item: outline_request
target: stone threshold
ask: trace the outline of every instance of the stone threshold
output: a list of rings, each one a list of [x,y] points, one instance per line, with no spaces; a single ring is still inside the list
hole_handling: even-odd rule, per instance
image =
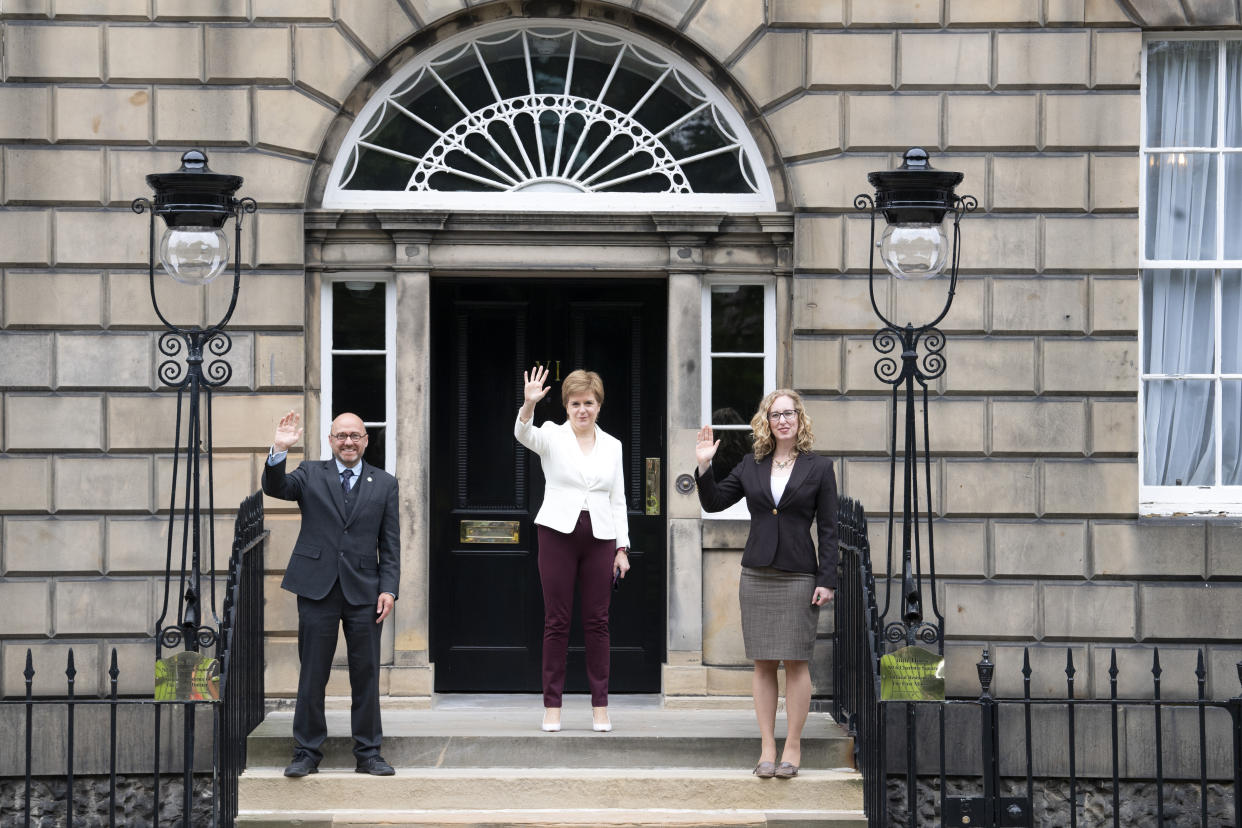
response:
[[[381,709],[386,712],[443,709],[446,705],[459,710],[464,699],[467,704],[476,703],[479,709],[513,707],[531,709],[540,707],[539,696],[532,694],[435,694],[415,696],[380,696]],[[750,696],[734,695],[715,695],[615,694],[610,701],[612,708],[660,708],[674,710],[749,710],[754,707]],[[291,697],[266,697],[265,712],[293,712],[296,700]],[[325,710],[350,710],[351,698],[346,695],[328,695],[325,701]],[[813,701],[812,712],[822,712],[827,710],[831,702]],[[572,697],[582,694],[567,694],[566,707],[572,704]],[[777,705],[780,712],[784,710],[783,696]]]

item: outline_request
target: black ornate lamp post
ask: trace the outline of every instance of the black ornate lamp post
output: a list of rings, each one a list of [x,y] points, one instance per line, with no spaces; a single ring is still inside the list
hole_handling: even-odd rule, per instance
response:
[[[165,646],[175,648],[183,642],[188,652],[217,644],[219,620],[215,613],[214,548],[211,401],[212,392],[231,378],[231,366],[222,358],[231,348],[231,339],[223,329],[236,308],[241,276],[240,246],[243,215],[257,210],[253,199],[233,196],[243,182],[242,177],[211,172],[204,152],[194,149],[183,154],[179,171],[148,175],[145,179],[154,192],[153,199],[137,198],[131,205],[135,213],[150,213],[149,286],[155,313],[168,330],[159,337],[158,349],[165,358],[157,372],[162,383],[177,389],[176,437],[172,475],[163,610],[157,622],[157,659]],[[167,227],[159,241],[158,256],[166,272],[177,281],[191,285],[206,285],[229,267],[229,244],[224,228],[229,219],[234,219],[232,294],[226,311],[218,321],[206,328],[173,324],[160,308],[156,293],[157,215]],[[202,523],[207,521],[207,558],[211,595],[212,624],[203,624],[202,568],[203,562]],[[169,621],[169,592],[175,571],[178,581],[176,621]],[[173,569],[174,540],[180,534],[181,551],[179,566]],[[202,503],[202,461],[206,460],[206,509]],[[185,462],[181,507],[177,506],[181,462]]]
[[[959,224],[962,217],[978,206],[974,196],[957,196],[954,191],[964,174],[932,169],[927,151],[914,147],[906,152],[900,169],[869,173],[868,180],[875,189],[874,197],[864,194],[855,197],[855,209],[871,213],[871,249],[868,274],[871,306],[884,326],[872,338],[880,354],[892,354],[900,345],[900,355],[882,356],[875,365],[875,376],[892,387],[893,417],[891,432],[886,598],[879,619],[888,619],[894,582],[893,553],[897,469],[898,393],[904,391],[904,445],[902,449],[902,547],[900,619],[884,623],[883,635],[891,643],[935,645],[943,655],[944,619],[937,604],[928,429],[928,383],[944,374],[944,334],[936,327],[949,311],[956,289],[960,249]],[[887,270],[898,279],[930,278],[949,268],[947,297],[939,313],[923,325],[896,325],[881,310],[875,299],[875,260],[877,248]],[[916,426],[916,395],[922,399],[922,458],[926,511],[920,507],[918,430]],[[923,573],[919,524],[926,523],[928,573]],[[924,615],[924,585],[930,590],[933,621]],[[877,214],[882,215],[886,225],[877,245]],[[952,238],[945,236],[946,217],[952,220]]]

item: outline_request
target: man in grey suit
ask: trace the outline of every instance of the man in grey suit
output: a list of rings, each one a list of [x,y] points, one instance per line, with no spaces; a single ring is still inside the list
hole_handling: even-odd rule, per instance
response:
[[[352,698],[351,721],[357,772],[386,776],[395,772],[380,754],[379,651],[381,624],[390,613],[397,597],[400,553],[397,480],[363,460],[368,437],[362,419],[347,412],[334,419],[329,437],[333,460],[306,461],[290,473],[285,472],[286,453],[301,438],[300,415],[291,411],[279,421],[262,479],[262,490],[271,497],[299,502],[302,525],[281,585],[298,596],[298,648],[301,665],[293,726],[296,752],[284,775],[297,778],[317,772],[326,735],[325,692],[340,626],[344,625]]]

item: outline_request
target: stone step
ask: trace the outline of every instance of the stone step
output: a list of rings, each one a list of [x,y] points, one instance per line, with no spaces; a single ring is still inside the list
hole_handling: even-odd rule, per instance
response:
[[[385,826],[389,828],[464,828],[630,828],[865,828],[867,820],[859,811],[775,811],[582,809],[578,810],[410,810],[405,811],[339,810],[329,815],[318,812],[249,812],[238,815],[237,825],[253,828],[362,828],[366,826]]]
[[[583,700],[565,704],[562,732],[545,733],[538,729],[543,709],[530,701],[502,697],[456,708],[450,699],[426,710],[384,711],[383,756],[397,768],[538,768],[561,767],[600,768],[610,767],[751,768],[757,759],[759,734],[752,711],[725,709],[694,710],[672,709],[632,701],[615,704],[610,711],[614,730],[606,734],[592,731],[589,706]],[[810,770],[852,766],[852,742],[826,713],[811,713],[802,736],[802,766]],[[249,767],[283,767],[292,757],[292,714],[285,710],[270,713],[247,741]],[[347,711],[328,711],[329,734],[321,767],[352,769],[354,763]],[[778,738],[783,738],[784,716],[778,720]]]
[[[394,778],[355,774],[348,711],[328,710],[329,737],[319,773],[303,779],[287,779],[281,774],[292,750],[292,712],[273,710],[248,740],[248,769],[239,781],[239,824],[257,828],[329,828],[370,825],[496,828],[540,826],[570,828],[769,826],[776,828],[863,828],[861,777],[850,769],[852,743],[825,712],[812,712],[802,734],[802,771],[795,780],[761,780],[751,774],[759,746],[758,728],[752,710],[731,708],[679,709],[665,705],[659,697],[615,697],[610,707],[613,732],[593,732],[588,698],[566,697],[562,732],[541,732],[542,704],[539,696],[436,696],[427,709],[384,709],[383,755],[398,769]],[[778,718],[778,740],[783,740],[784,715]]]
[[[505,809],[612,810],[735,811],[765,813],[772,811],[855,811],[861,808],[862,780],[854,771],[804,770],[793,780],[759,779],[745,770],[694,768],[547,768],[531,769],[503,768],[399,770],[393,777],[374,777],[343,770],[325,770],[304,779],[286,779],[277,768],[248,769],[239,780],[239,800],[246,817],[285,812],[315,813],[334,819],[338,809],[354,809],[365,803],[390,812],[429,811],[478,811],[503,805]]]
[[[668,709],[695,709],[739,710],[752,711],[753,701],[750,696],[706,695],[693,695],[664,697],[661,704]],[[383,711],[427,710],[435,706],[437,700],[431,696],[396,696],[386,695],[380,697]],[[265,701],[265,709],[268,713],[279,711],[292,712],[295,707],[295,699],[291,697],[267,697]],[[327,695],[325,699],[325,709],[349,711],[353,703],[349,695]],[[831,703],[815,700],[814,705],[824,706]]]
[[[580,767],[587,768],[668,766],[691,768],[729,767],[746,769],[754,765],[758,737],[696,736],[637,737],[621,734],[571,733],[563,731],[558,734],[533,734],[529,736],[456,736],[441,734],[402,736],[385,735],[382,753],[396,768],[468,768],[483,767],[516,768]],[[852,765],[852,742],[844,738],[803,738],[802,766],[809,769],[843,768]],[[291,739],[287,736],[272,739],[250,738],[247,763],[252,767],[283,767],[291,758]],[[320,768],[352,769],[355,763],[349,737],[330,737],[324,747],[325,757]]]

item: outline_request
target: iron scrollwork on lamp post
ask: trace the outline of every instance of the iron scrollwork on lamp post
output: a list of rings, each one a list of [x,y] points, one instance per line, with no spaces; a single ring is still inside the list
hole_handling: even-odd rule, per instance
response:
[[[947,365],[943,352],[946,336],[936,327],[948,313],[955,295],[960,252],[959,224],[962,217],[978,207],[974,196],[957,196],[954,190],[964,177],[962,173],[932,169],[927,151],[914,147],[906,152],[899,169],[869,173],[868,180],[875,190],[874,197],[863,193],[855,198],[855,209],[870,213],[869,294],[872,308],[884,326],[872,337],[876,350],[884,355],[875,362],[874,375],[892,388],[893,412],[890,439],[890,468],[886,595],[879,617],[884,639],[891,644],[935,646],[943,656],[944,620],[937,601],[932,513],[928,404],[928,385],[943,374]],[[928,323],[899,325],[888,318],[875,299],[875,260],[877,248],[887,270],[898,279],[932,278],[949,267],[947,298],[939,312]],[[902,448],[902,542],[900,619],[888,621],[894,583],[893,552],[897,473],[899,412],[904,415],[904,444]],[[928,571],[923,573],[919,527],[925,521]],[[922,454],[920,463],[916,406],[922,399]],[[919,465],[923,471],[926,512],[920,506]],[[930,595],[931,619],[925,615],[925,585]],[[877,216],[882,216],[885,226],[877,245]],[[952,221],[952,239],[945,237],[946,218]],[[904,391],[904,410],[897,404]]]
[[[213,391],[229,382],[233,369],[224,358],[233,344],[224,329],[236,307],[240,285],[242,217],[258,207],[253,199],[234,197],[243,180],[240,176],[215,173],[209,169],[205,152],[193,150],[183,154],[179,171],[145,176],[154,198],[137,198],[131,205],[135,214],[150,213],[149,284],[153,309],[167,330],[159,336],[158,349],[164,358],[156,371],[163,385],[177,389],[176,432],[171,480],[163,610],[156,623],[156,655],[159,660],[164,647],[175,648],[183,644],[186,652],[198,652],[218,644],[220,619],[216,616],[211,401]],[[174,324],[160,307],[156,289],[156,257],[170,277],[186,285],[206,286],[229,267],[229,243],[224,228],[229,219],[234,219],[233,278],[229,305],[219,320],[207,327]],[[202,581],[205,546],[211,597],[207,605],[212,623],[205,623]],[[169,618],[169,593],[175,572],[179,584],[175,620]],[[174,543],[180,534],[180,567],[174,567]],[[204,460],[206,481],[206,508],[201,500]],[[157,215],[166,227],[157,245]],[[177,495],[184,464],[180,508]],[[203,521],[208,538],[203,542]]]

